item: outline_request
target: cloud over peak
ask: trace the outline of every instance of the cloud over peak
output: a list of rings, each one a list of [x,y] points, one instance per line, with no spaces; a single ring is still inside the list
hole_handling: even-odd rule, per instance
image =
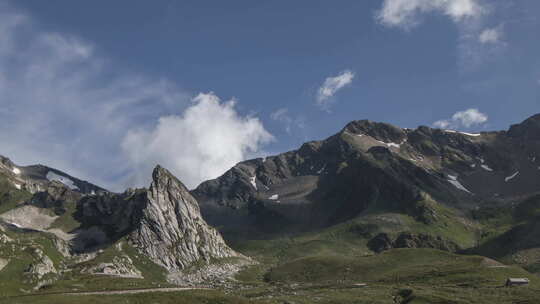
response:
[[[237,163],[258,152],[261,145],[273,141],[273,136],[266,131],[259,119],[252,117],[239,115],[235,108],[236,101],[232,100],[223,103],[214,93],[200,94],[194,98],[191,105],[180,115],[173,115],[161,117],[156,126],[152,128],[130,131],[122,143],[122,148],[134,167],[141,168],[142,175],[135,178],[147,180],[152,167],[158,163],[168,168],[174,173],[181,177],[183,182],[189,187],[194,187],[202,181],[216,178]]]
[[[457,112],[449,119],[440,120],[433,123],[434,127],[445,129],[452,128],[450,129],[469,128],[473,126],[482,124],[488,121],[488,116],[477,109],[472,108],[466,110]]]
[[[333,77],[328,77],[324,82],[317,92],[316,101],[317,105],[322,109],[328,111],[330,107],[334,102],[333,98],[336,93],[343,88],[351,84],[355,76],[353,72],[349,70],[345,70],[338,75]]]

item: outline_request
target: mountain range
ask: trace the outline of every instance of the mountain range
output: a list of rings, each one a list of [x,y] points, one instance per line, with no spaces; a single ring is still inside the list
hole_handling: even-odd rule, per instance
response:
[[[0,300],[23,301],[35,295],[47,296],[56,303],[63,303],[71,293],[182,287],[216,289],[210,292],[196,291],[192,303],[295,303],[367,303],[485,303],[533,303],[540,296],[540,126],[540,113],[504,131],[473,133],[422,127],[409,129],[367,120],[352,121],[336,134],[324,140],[304,143],[299,149],[277,155],[240,162],[217,179],[206,181],[190,191],[167,169],[155,166],[150,187],[114,193],[56,169],[41,165],[18,166],[6,157],[0,157]],[[528,277],[530,286],[509,292],[493,289],[510,276]],[[471,291],[480,291],[491,294],[480,298]],[[455,292],[466,294],[457,299]]]

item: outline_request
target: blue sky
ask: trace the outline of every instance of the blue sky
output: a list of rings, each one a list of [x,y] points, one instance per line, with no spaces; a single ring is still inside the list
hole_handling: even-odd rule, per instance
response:
[[[539,2],[535,0],[503,1],[464,0],[308,1],[208,1],[155,1],[125,0],[107,1],[28,0],[0,2],[0,106],[0,138],[3,148],[0,152],[22,164],[43,163],[63,169],[116,190],[147,183],[150,169],[158,162],[169,168],[192,188],[203,179],[215,177],[239,160],[294,149],[304,141],[324,138],[336,132],[351,120],[364,119],[387,122],[404,127],[424,125],[474,131],[503,129],[540,111],[540,39]]]

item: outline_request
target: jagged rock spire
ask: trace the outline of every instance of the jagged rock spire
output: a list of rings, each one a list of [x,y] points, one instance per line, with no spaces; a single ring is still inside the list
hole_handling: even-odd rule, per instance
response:
[[[208,225],[202,217],[196,200],[182,183],[167,170],[158,165],[153,172],[153,180],[147,194],[147,205],[142,211],[141,219],[137,229],[131,234],[130,238],[138,249],[146,254],[155,262],[165,267],[170,271],[179,270],[193,263],[201,260],[208,261],[213,258],[235,257],[240,255],[227,246],[218,231]]]

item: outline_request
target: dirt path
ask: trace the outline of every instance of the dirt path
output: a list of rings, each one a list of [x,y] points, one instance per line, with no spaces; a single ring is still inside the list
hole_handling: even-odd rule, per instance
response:
[[[73,292],[61,293],[64,295],[72,295],[76,296],[85,295],[111,295],[134,294],[144,293],[159,292],[174,292],[178,291],[199,290],[205,290],[209,288],[197,288],[175,287],[169,288],[154,288],[142,289],[124,290],[104,291],[82,292]]]

